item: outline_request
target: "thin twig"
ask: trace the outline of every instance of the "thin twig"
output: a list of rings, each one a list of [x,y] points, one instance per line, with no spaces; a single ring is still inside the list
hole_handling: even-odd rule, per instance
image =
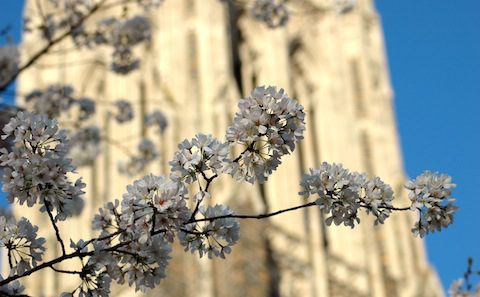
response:
[[[55,268],[53,265],[49,267],[51,268],[51,269],[59,273],[70,274],[77,274],[79,275],[83,273],[80,271],[69,271]]]
[[[77,258],[81,258],[94,255],[95,251],[82,252],[78,250],[72,253],[63,255],[50,261],[41,264],[36,266],[29,270],[24,272],[25,273],[13,275],[0,281],[0,287],[11,282],[16,280],[30,275],[42,269],[49,268],[53,265],[57,264],[69,259]],[[105,252],[114,251],[123,246],[130,244],[133,241],[123,242],[119,243],[112,247],[101,250],[101,252]],[[164,230],[158,230],[154,235],[164,232]]]
[[[62,255],[65,255],[66,253],[64,243],[60,235],[60,233],[58,227],[55,222],[55,220],[51,211],[49,202],[45,200],[44,204],[53,227],[55,231],[56,237],[61,247],[62,251]]]
[[[200,171],[200,172],[203,178],[205,179],[206,183],[205,190],[202,190],[201,186],[200,185],[200,190],[206,192],[208,192],[208,189],[213,180],[218,177],[217,173],[210,177],[207,177],[205,173],[201,170]],[[198,212],[200,204],[201,204],[202,200],[198,200],[196,204],[195,208],[188,222],[193,222],[193,221],[195,217]]]
[[[11,251],[12,251],[9,247],[8,249],[8,260],[10,269],[13,269],[13,265],[11,257],[12,255]]]
[[[102,237],[97,238],[93,238],[85,242],[83,247],[85,247],[92,243],[92,242],[97,241],[101,241],[106,240],[121,234],[121,233],[125,231],[126,230],[119,230],[115,232]]]
[[[189,222],[186,224],[192,223],[208,221],[212,221],[220,219],[228,218],[249,219],[262,219],[270,217],[283,213],[287,212],[318,205],[314,202],[310,202],[305,204],[285,209],[279,210],[274,212],[257,215],[238,215],[232,214],[206,218],[198,219]]]

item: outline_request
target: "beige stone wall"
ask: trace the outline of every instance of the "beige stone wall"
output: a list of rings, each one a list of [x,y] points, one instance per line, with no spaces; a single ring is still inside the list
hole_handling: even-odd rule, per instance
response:
[[[210,133],[221,139],[235,112],[237,100],[251,91],[255,85],[279,85],[305,106],[307,126],[305,139],[291,156],[285,157],[279,169],[263,187],[233,183],[226,178],[212,185],[214,201],[231,204],[240,212],[256,213],[290,207],[303,202],[297,193],[301,174],[325,161],[341,163],[353,170],[361,170],[380,176],[399,192],[405,179],[397,133],[387,64],[384,49],[381,22],[370,0],[358,0],[354,11],[344,15],[337,14],[333,8],[333,1],[321,0],[288,1],[293,11],[289,24],[284,28],[272,30],[252,19],[248,13],[228,6],[227,1],[209,0],[167,0],[158,11],[150,12],[154,30],[152,42],[137,50],[143,59],[141,69],[128,76],[118,76],[108,70],[109,51],[105,49],[90,51],[68,51],[72,46],[67,40],[20,77],[19,88],[21,93],[53,83],[71,83],[80,94],[98,99],[97,115],[94,120],[106,135],[132,148],[142,135],[142,112],[158,108],[167,114],[170,124],[164,136],[150,135],[159,142],[163,159],[148,169],[155,174],[165,173],[178,143],[185,138],[192,138],[197,132]],[[405,214],[395,214],[383,227],[374,227],[372,218],[362,217],[362,224],[354,230],[343,227],[324,227],[323,216],[316,208],[275,217],[267,222],[242,222],[241,241],[227,260],[208,261],[176,250],[165,281],[148,296],[266,296],[277,290],[280,296],[301,296],[442,297],[443,293],[434,272],[427,262],[423,242],[409,234],[413,218]],[[87,184],[86,205],[82,216],[60,226],[64,238],[92,237],[89,225],[94,213],[105,201],[121,197],[126,185],[134,180],[118,174],[116,164],[127,157],[122,150],[107,143],[94,165],[79,171]],[[59,290],[71,288],[75,283],[75,279],[59,278],[51,271],[45,271],[29,278],[27,286],[32,296],[54,296]],[[136,120],[120,126],[108,117],[109,103],[121,98],[130,99],[136,110]],[[27,56],[40,46],[36,37],[26,34],[23,55]],[[18,213],[34,217],[44,230],[48,228],[48,220],[33,210],[17,209]],[[56,243],[52,234],[44,233],[50,240],[48,258],[54,256]],[[132,290],[113,288],[112,296],[132,296]],[[26,13],[35,9],[34,1],[28,1]],[[399,195],[398,204],[406,203],[404,195]]]

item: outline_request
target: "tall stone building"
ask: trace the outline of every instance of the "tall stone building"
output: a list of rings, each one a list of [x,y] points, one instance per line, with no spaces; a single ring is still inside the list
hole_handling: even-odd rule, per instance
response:
[[[214,201],[229,204],[239,213],[260,213],[294,206],[303,202],[298,193],[300,176],[310,168],[318,167],[322,161],[342,163],[348,168],[380,176],[396,190],[398,206],[409,204],[401,189],[405,179],[394,114],[391,88],[380,19],[371,0],[359,0],[351,7],[340,8],[334,0],[294,0],[287,3],[291,13],[289,22],[284,27],[271,29],[251,17],[250,8],[254,1],[184,0],[168,0],[157,10],[148,13],[154,28],[152,40],[136,52],[142,57],[141,69],[127,76],[116,75],[109,70],[110,49],[73,50],[70,40],[59,44],[20,78],[19,87],[21,94],[54,83],[72,84],[78,93],[98,99],[95,121],[107,136],[125,147],[133,147],[142,135],[148,134],[157,141],[163,158],[146,171],[158,174],[166,173],[177,144],[199,132],[209,133],[223,140],[226,127],[232,121],[238,99],[248,94],[256,85],[275,85],[283,88],[305,107],[307,127],[305,138],[292,155],[285,157],[283,163],[264,186],[239,184],[224,178],[212,185]],[[260,221],[242,221],[241,239],[226,260],[199,259],[176,248],[163,283],[147,296],[222,296],[437,297],[444,296],[436,275],[427,261],[423,241],[413,237],[410,231],[414,218],[407,214],[394,214],[383,227],[374,226],[372,218],[364,216],[360,225],[352,230],[345,227],[326,227],[319,209],[310,208]],[[120,197],[132,179],[118,173],[117,162],[126,158],[125,151],[112,143],[106,143],[93,166],[79,169],[87,184],[86,204],[82,216],[59,226],[64,238],[89,238],[94,235],[89,226],[94,213],[107,201]],[[33,276],[26,282],[29,294],[35,296],[56,296],[59,291],[74,287],[76,281],[48,270]],[[109,103],[125,97],[135,106],[136,116],[133,122],[121,125],[112,121]],[[146,130],[142,120],[146,112],[159,107],[168,117],[170,125],[161,137]],[[25,34],[23,54],[27,58],[38,49],[37,36]],[[48,220],[34,210],[21,209],[31,217],[36,217],[41,229],[50,229]],[[59,253],[53,233],[43,233],[50,239],[47,258]],[[132,296],[133,291],[124,286],[113,288],[112,296]],[[36,0],[27,1],[26,14],[37,10]],[[108,13],[120,13],[111,9]]]

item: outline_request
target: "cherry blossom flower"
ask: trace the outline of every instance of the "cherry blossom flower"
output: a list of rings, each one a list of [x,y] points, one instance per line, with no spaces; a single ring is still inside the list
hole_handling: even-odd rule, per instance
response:
[[[121,250],[104,251],[108,248],[104,243],[98,242],[94,244],[96,253],[90,260],[90,264],[98,275],[104,274],[120,283],[124,282],[126,277],[129,285],[135,285],[136,290],[144,291],[149,288],[153,288],[165,275],[165,271],[171,250],[170,244],[173,240],[176,232],[189,218],[191,214],[186,205],[187,189],[183,184],[162,176],[148,175],[128,186],[121,202],[110,202],[95,215],[93,227],[102,231],[101,237],[120,231],[119,239],[123,246]]]
[[[332,214],[326,220],[326,224],[330,226],[333,222],[336,226],[342,224],[353,227],[360,222],[357,211],[361,208],[365,208],[368,213],[372,213],[376,218],[376,224],[384,222],[391,212],[393,197],[393,192],[390,186],[384,183],[377,176],[369,180],[366,175],[354,172],[350,172],[339,164],[330,164],[323,162],[319,169],[311,169],[309,174],[305,174],[302,179],[301,184],[302,190],[299,194],[306,198],[312,195],[318,195],[316,203],[325,214]]]
[[[229,145],[226,143],[222,143],[210,135],[201,134],[197,134],[191,141],[185,140],[178,145],[179,151],[176,152],[173,159],[170,163],[172,172],[185,182],[189,184],[197,180],[197,175],[208,172],[215,175],[219,175],[227,167],[231,164],[231,160],[229,158]]]
[[[238,180],[243,180],[252,183],[256,181],[262,183],[266,181],[268,177],[278,166],[283,155],[291,153],[299,140],[303,139],[303,132],[305,128],[303,107],[297,102],[289,98],[282,88],[278,92],[276,87],[263,87],[256,87],[249,96],[240,100],[238,105],[240,110],[236,114],[232,125],[227,128],[226,137],[228,142],[240,144],[243,151],[230,168],[230,173]]]
[[[0,165],[5,166],[3,174],[3,190],[8,193],[8,200],[12,203],[17,200],[20,204],[26,203],[30,207],[39,202],[42,206],[41,211],[56,209],[56,220],[63,220],[79,210],[72,207],[83,204],[77,200],[82,200],[83,193],[82,188],[86,185],[78,178],[73,184],[67,177],[67,173],[73,172],[75,168],[66,156],[68,151],[68,145],[65,130],[59,130],[57,122],[49,119],[44,115],[36,115],[25,112],[19,112],[3,129],[3,139],[13,135],[16,145],[9,154],[6,149],[0,149]]]
[[[8,219],[4,216],[0,216],[0,247],[4,247],[8,250],[7,257],[11,269],[11,273],[21,274],[29,270],[37,265],[37,262],[42,260],[43,253],[45,250],[45,239],[37,236],[38,227],[31,224],[26,218],[22,218],[17,222],[12,218]]]
[[[238,241],[240,232],[240,226],[236,219],[232,218],[221,218],[213,220],[187,224],[178,234],[179,239],[181,244],[185,247],[185,251],[189,250],[193,253],[198,252],[199,256],[201,257],[206,254],[210,260],[213,256],[218,257],[225,258],[225,255],[231,253],[231,247]],[[205,218],[214,218],[233,214],[233,212],[228,206],[216,204],[216,205],[207,207],[201,206],[199,209],[199,213]]]
[[[420,218],[412,230],[413,233],[422,237],[426,234],[445,228],[453,222],[453,215],[458,208],[453,204],[456,200],[451,197],[451,191],[457,186],[452,183],[450,176],[443,174],[426,171],[415,179],[407,182],[404,186],[410,191],[409,196],[412,203],[411,206],[412,210],[416,210],[420,211]]]

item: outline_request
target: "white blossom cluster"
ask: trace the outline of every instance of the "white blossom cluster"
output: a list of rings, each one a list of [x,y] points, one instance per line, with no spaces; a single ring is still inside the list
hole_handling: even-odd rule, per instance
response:
[[[210,172],[211,174],[218,175],[224,171],[226,167],[230,166],[232,163],[229,157],[229,147],[228,143],[221,143],[211,135],[197,134],[191,141],[185,140],[178,145],[178,150],[175,154],[173,159],[170,163],[172,173],[174,174],[184,182],[188,184],[192,183],[197,180],[197,176],[200,174]]]
[[[443,228],[445,228],[453,222],[453,215],[458,208],[454,205],[455,199],[451,198],[451,191],[457,186],[451,182],[451,177],[445,174],[434,173],[427,171],[414,179],[407,182],[404,186],[410,191],[409,196],[412,203],[411,209],[420,211],[420,218],[412,230],[413,233],[422,237],[430,232],[439,231]]]
[[[115,106],[117,110],[114,114],[114,117],[117,122],[121,124],[127,122],[131,121],[133,119],[134,115],[133,107],[129,101],[122,99],[120,99],[115,102]]]
[[[120,162],[118,166],[120,173],[125,174],[131,176],[140,173],[145,170],[146,166],[153,161],[160,155],[154,143],[150,139],[146,138],[142,138],[137,147],[138,154],[133,155],[125,162]]]
[[[150,127],[157,127],[158,131],[159,134],[163,134],[166,129],[168,126],[168,122],[167,118],[164,113],[158,110],[155,110],[145,116],[145,124]]]
[[[73,162],[77,166],[82,166],[91,165],[100,153],[101,151],[101,136],[99,128],[95,125],[92,125],[76,130],[71,137],[69,155]]]
[[[1,216],[0,219],[0,247],[7,248],[7,257],[11,274],[21,274],[29,270],[33,267],[37,266],[37,262],[42,260],[42,257],[45,250],[45,239],[37,236],[38,227],[31,224],[26,218],[22,218],[17,222],[12,218]]]
[[[93,243],[95,254],[89,259],[87,267],[88,271],[87,278],[83,280],[82,289],[86,294],[85,296],[109,296],[109,288],[111,280],[115,280],[118,284],[123,284],[127,283],[130,286],[135,286],[135,290],[145,292],[159,284],[162,279],[166,277],[165,270],[171,258],[170,255],[172,249],[170,243],[161,237],[156,236],[149,242],[142,244],[138,242],[133,242],[123,245],[122,248],[115,249],[110,251],[108,246],[106,246],[104,241]],[[88,286],[84,285],[85,283],[94,285]]]
[[[393,192],[390,186],[386,184],[377,177],[369,180],[366,175],[355,172],[351,172],[344,168],[339,164],[331,164],[323,162],[319,169],[311,169],[309,174],[305,174],[302,179],[301,184],[302,190],[299,194],[306,198],[312,195],[318,195],[316,203],[325,214],[332,215],[326,219],[326,224],[330,226],[333,222],[336,225],[343,224],[352,228],[361,221],[357,212],[361,208],[365,208],[368,213],[372,213],[376,218],[375,224],[382,223],[387,219],[391,212],[393,198]]]
[[[193,253],[198,252],[200,257],[206,254],[209,258],[218,257],[225,258],[225,254],[229,254],[233,245],[238,241],[240,234],[240,226],[236,219],[228,217],[222,218],[224,216],[228,216],[234,213],[228,206],[216,204],[217,205],[205,207],[201,205],[198,211],[206,220],[201,222],[191,223],[187,224],[178,234],[181,245],[185,246],[185,251],[189,250]],[[215,218],[220,217],[219,219],[211,220],[207,218]]]
[[[18,69],[19,57],[19,53],[17,48],[13,46],[8,46],[4,47],[0,47],[0,87],[9,82]]]
[[[106,266],[101,267],[107,263],[95,262],[95,265],[92,265],[92,258],[90,258],[86,265],[83,266],[82,273],[80,274],[81,282],[72,292],[65,292],[59,295],[62,297],[70,297],[79,296],[91,297],[110,297],[110,287],[112,279],[111,278],[106,271]],[[81,246],[85,242],[80,241],[77,243],[71,243],[71,247],[79,251],[83,252],[87,252],[88,248]],[[108,254],[104,253],[100,256],[107,256],[109,260],[118,260],[108,256]]]
[[[93,228],[101,231],[100,237],[105,237],[118,231],[118,243],[113,241],[109,245],[122,244],[122,249],[109,252],[101,251],[106,249],[105,241],[94,243],[96,254],[89,261],[97,272],[103,272],[120,283],[124,283],[126,278],[129,285],[135,284],[135,289],[144,291],[148,288],[153,288],[165,275],[165,267],[167,266],[171,249],[170,244],[174,239],[175,234],[178,230],[190,217],[191,213],[186,206],[187,189],[183,184],[162,176],[148,175],[128,186],[120,204],[118,200],[114,203],[110,202],[96,214],[93,223]],[[122,254],[122,250],[129,251]]]
[[[276,169],[281,162],[280,159],[283,155],[288,154],[294,150],[296,142],[302,139],[305,127],[303,106],[296,101],[289,98],[283,89],[278,90],[271,86],[266,87],[262,86],[254,89],[248,97],[241,99],[238,105],[240,110],[236,114],[232,125],[227,128],[226,136],[227,142],[241,144],[244,150],[239,157],[235,159],[231,171],[236,180],[244,180],[251,183],[257,181],[261,183],[265,182],[270,174]]]
[[[275,28],[283,26],[288,22],[289,18],[289,12],[285,4],[285,0],[256,0],[251,10],[252,16],[257,20],[264,23],[271,28]]]
[[[453,282],[448,291],[450,297],[480,297],[480,284],[477,285],[473,291],[463,288],[464,283],[464,279],[459,279],[454,282]]]
[[[26,112],[19,112],[3,129],[3,139],[13,135],[16,145],[9,154],[5,148],[0,150],[0,165],[5,167],[3,173],[3,191],[8,192],[8,199],[12,204],[15,200],[21,204],[25,203],[30,207],[37,203],[42,205],[41,211],[56,209],[56,220],[64,220],[68,216],[76,214],[81,210],[83,203],[82,199],[84,183],[78,178],[73,184],[67,177],[67,173],[73,172],[75,168],[67,157],[68,145],[65,131],[59,129],[56,121],[48,119],[45,115],[36,115]]]

